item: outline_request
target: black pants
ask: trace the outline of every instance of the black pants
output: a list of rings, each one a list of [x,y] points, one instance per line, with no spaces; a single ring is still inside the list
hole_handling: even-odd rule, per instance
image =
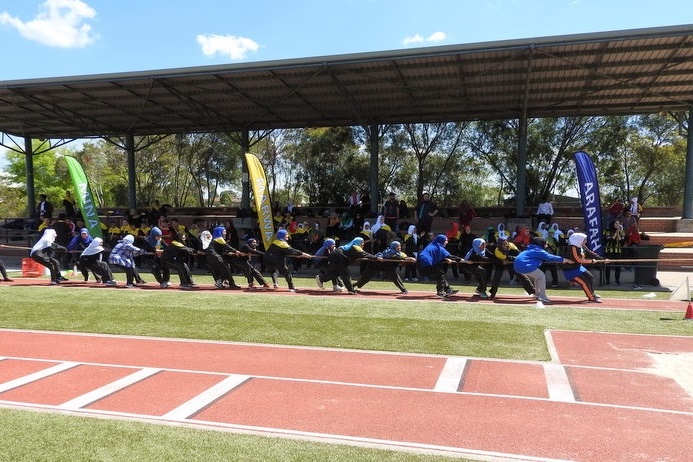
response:
[[[112,271],[106,262],[99,260],[97,256],[90,256],[80,257],[77,264],[78,267],[86,279],[88,276],[88,272],[90,271],[103,281],[109,281],[113,280]]]
[[[397,270],[398,266],[398,263],[388,262],[383,263],[369,262],[357,281],[355,285],[357,287],[362,287],[374,277],[378,271],[382,271],[385,276],[392,281],[401,292],[406,292],[406,289]]]
[[[51,280],[54,281],[59,281],[61,276],[60,269],[60,265],[57,259],[53,258],[48,254],[43,252],[36,252],[31,255],[31,257],[34,261],[48,268],[50,272]]]
[[[419,266],[419,271],[423,276],[427,277],[431,280],[436,282],[436,289],[438,294],[443,294],[449,290],[450,290],[450,286],[447,280],[446,275],[446,270],[444,261],[432,266]]]

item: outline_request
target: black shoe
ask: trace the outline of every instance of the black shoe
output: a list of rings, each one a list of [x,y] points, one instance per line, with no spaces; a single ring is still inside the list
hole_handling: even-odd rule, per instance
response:
[[[58,279],[58,281],[68,281],[68,279],[62,276],[61,275]]]

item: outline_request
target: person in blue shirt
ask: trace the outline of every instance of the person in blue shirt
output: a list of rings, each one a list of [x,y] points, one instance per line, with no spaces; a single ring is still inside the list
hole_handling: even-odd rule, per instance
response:
[[[441,298],[445,298],[458,292],[450,287],[446,277],[446,264],[463,261],[460,257],[451,254],[445,247],[448,242],[446,234],[438,234],[419,254],[417,260],[420,272],[424,276],[436,281],[437,296]]]
[[[546,239],[539,237],[533,237],[530,242],[527,248],[518,255],[513,262],[513,268],[516,273],[516,277],[524,279],[523,287],[528,282],[534,287],[535,293],[529,295],[534,295],[538,301],[537,307],[543,307],[543,304],[547,304],[551,303],[546,294],[546,277],[544,272],[539,268],[544,262],[565,264],[572,263],[572,261],[557,255],[552,254],[546,250],[547,244]]]

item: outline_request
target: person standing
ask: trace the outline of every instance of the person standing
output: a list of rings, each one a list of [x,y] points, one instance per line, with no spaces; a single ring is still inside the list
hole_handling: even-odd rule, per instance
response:
[[[429,234],[431,230],[433,219],[438,213],[438,209],[437,205],[431,201],[430,193],[424,192],[419,203],[418,203],[416,208],[417,228],[420,233]]]
[[[546,222],[544,223],[550,224],[551,221],[554,214],[554,210],[552,204],[545,195],[542,200],[537,209],[536,214],[537,221],[542,222]]]
[[[540,268],[544,262],[553,263],[560,263],[564,264],[573,263],[572,261],[557,255],[554,255],[546,251],[547,241],[540,237],[533,237],[527,249],[520,252],[513,262],[513,268],[518,279],[525,288],[527,283],[532,289],[534,293],[529,293],[537,298],[537,308],[543,308],[545,304],[550,304],[551,302],[546,293],[546,277],[544,271]]]
[[[356,237],[347,244],[339,247],[329,254],[329,272],[321,274],[316,279],[316,284],[322,289],[323,283],[334,279],[335,277],[340,279],[349,294],[355,295],[357,292],[352,282],[349,270],[349,265],[355,263],[358,259],[373,260],[382,260],[382,258],[364,251],[362,247],[364,242],[363,237]]]
[[[40,194],[39,199],[39,203],[37,207],[37,215],[40,221],[46,218],[51,219],[53,214],[54,209],[52,203],[48,199],[46,194]]]
[[[399,203],[396,198],[396,194],[390,191],[388,200],[383,204],[382,210],[382,214],[384,217],[384,222],[393,230],[397,230],[397,223],[399,216]]]
[[[392,281],[402,294],[408,294],[408,291],[404,285],[398,271],[398,267],[403,264],[416,264],[416,259],[405,254],[402,250],[401,243],[397,241],[392,241],[387,249],[381,255],[383,261],[373,260],[368,262],[364,270],[355,284],[355,289],[360,289],[376,275],[381,270],[384,276]]]
[[[471,227],[473,219],[478,215],[475,210],[472,206],[467,200],[462,200],[459,206],[459,217],[458,217],[460,228]]]
[[[1,259],[0,262],[0,273],[4,279],[1,279],[5,282],[12,282],[12,279],[9,278],[8,275],[6,267],[3,261]],[[0,244],[0,248],[2,248],[5,246],[2,244]]]
[[[626,238],[625,232],[619,220],[614,220],[604,232],[605,242],[605,255],[607,259],[618,259],[622,258],[623,250]],[[621,265],[617,263],[614,267],[614,285],[618,286],[620,283]],[[605,284],[610,284],[611,269],[611,265],[605,265],[604,272]]]

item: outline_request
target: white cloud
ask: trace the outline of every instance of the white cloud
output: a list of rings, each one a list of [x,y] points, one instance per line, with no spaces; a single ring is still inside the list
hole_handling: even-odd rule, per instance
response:
[[[25,38],[48,46],[65,48],[84,47],[94,42],[96,35],[92,33],[91,26],[84,20],[96,17],[96,11],[88,5],[80,0],[46,0],[41,6],[39,12],[33,20],[25,22],[18,18],[12,16],[7,12],[0,13],[0,24],[7,25],[15,29]]]
[[[435,32],[429,36],[430,37],[425,38],[419,34],[416,34],[412,36],[407,37],[402,41],[403,45],[407,46],[413,44],[428,42],[440,42],[445,40],[448,36],[443,32]]]
[[[196,38],[201,47],[202,51],[205,56],[213,56],[217,54],[228,56],[231,60],[240,60],[245,58],[248,52],[252,52],[257,51],[260,47],[257,43],[250,39],[244,37],[240,37],[229,35],[224,36],[213,34],[200,34]]]

